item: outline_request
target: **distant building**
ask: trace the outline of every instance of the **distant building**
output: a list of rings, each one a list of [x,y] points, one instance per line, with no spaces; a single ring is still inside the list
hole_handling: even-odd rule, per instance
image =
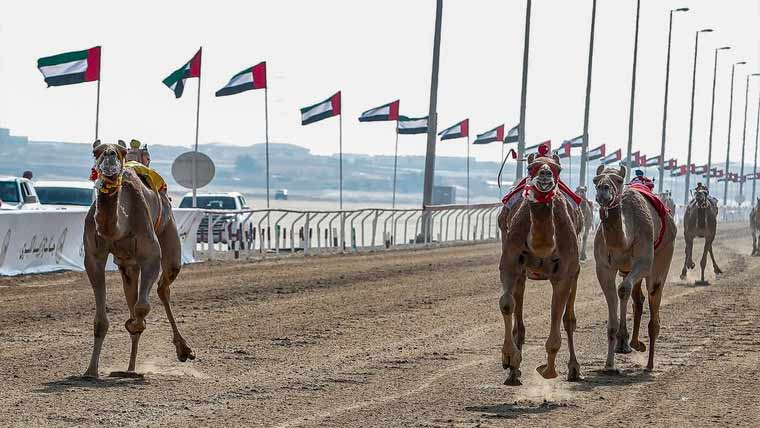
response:
[[[0,146],[25,146],[28,142],[28,137],[22,136],[14,136],[10,135],[10,130],[5,128],[0,128]]]
[[[448,205],[456,203],[456,188],[453,186],[434,186],[433,190],[432,201],[432,205]]]

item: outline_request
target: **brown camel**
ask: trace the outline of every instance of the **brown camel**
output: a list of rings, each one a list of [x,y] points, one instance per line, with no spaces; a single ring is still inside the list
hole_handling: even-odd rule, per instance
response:
[[[525,290],[526,277],[550,281],[552,285],[551,316],[551,330],[545,346],[547,353],[547,363],[536,369],[546,379],[557,377],[555,362],[561,343],[560,323],[564,322],[570,355],[567,379],[573,381],[580,379],[580,367],[576,358],[573,336],[576,325],[574,306],[578,277],[580,270],[577,234],[580,227],[579,210],[574,210],[564,196],[559,195],[558,183],[560,168],[558,157],[532,156],[528,158],[530,177],[526,183],[523,199],[510,208],[504,207],[499,217],[499,223],[502,234],[502,253],[499,269],[503,291],[499,304],[504,320],[505,334],[502,352],[502,364],[509,372],[505,385],[520,385],[520,367],[525,334],[523,315],[523,301]]]
[[[659,195],[660,198],[663,202],[668,208],[674,216],[675,218],[676,207],[675,203],[672,198],[670,191],[665,191]]]
[[[124,168],[126,146],[121,140],[118,144],[102,144],[97,140],[92,147],[95,160],[97,198],[86,216],[84,228],[84,265],[95,295],[96,311],[94,322],[94,345],[90,365],[83,376],[97,378],[99,357],[109,325],[106,309],[105,267],[108,255],[112,253],[115,264],[119,267],[130,315],[125,326],[131,337],[131,352],[127,371],[112,373],[121,376],[139,376],[134,372],[140,334],[147,328],[145,319],[150,310],[149,292],[158,278],[158,294],[163,304],[173,332],[173,341],[179,361],[194,360],[195,355],[178,329],[170,305],[170,286],[181,270],[181,251],[180,242],[170,203],[165,194],[155,192],[147,187],[132,169]]]
[[[592,202],[587,199],[587,190],[585,186],[579,186],[576,190],[576,194],[582,198],[580,209],[582,213],[583,223],[580,250],[580,260],[583,261],[587,260],[586,250],[588,237],[590,232],[593,228],[594,217],[593,216],[593,207]]]
[[[677,233],[676,225],[671,215],[665,215],[662,219],[656,207],[641,193],[629,187],[623,187],[627,169],[622,166],[617,169],[600,166],[594,179],[597,193],[596,199],[600,207],[601,226],[596,234],[594,248],[597,276],[608,305],[608,350],[605,371],[616,371],[614,353],[631,353],[631,347],[642,353],[647,348],[639,339],[639,330],[645,297],[641,289],[642,280],[646,278],[646,286],[649,297],[650,319],[648,327],[649,337],[649,356],[647,369],[651,370],[654,366],[655,343],[660,330],[660,304],[674,250],[674,243]],[[633,294],[634,316],[633,334],[629,347],[626,320],[628,299]],[[616,276],[619,272],[623,279],[620,285],[616,287]]]
[[[683,268],[680,277],[682,280],[686,279],[688,269],[692,269],[696,266],[692,259],[694,239],[698,237],[704,238],[704,248],[700,264],[701,268],[701,279],[696,283],[706,285],[704,273],[707,262],[707,255],[710,255],[714,271],[716,275],[722,273],[716,262],[713,254],[712,245],[716,235],[718,212],[717,202],[713,199],[709,197],[708,189],[699,183],[694,192],[694,197],[687,207],[684,215],[683,222],[685,245],[685,259]]]
[[[757,198],[755,205],[751,211],[750,216],[750,227],[752,232],[753,242],[752,256],[760,256],[760,243],[758,239],[758,235],[760,232],[760,198]]]

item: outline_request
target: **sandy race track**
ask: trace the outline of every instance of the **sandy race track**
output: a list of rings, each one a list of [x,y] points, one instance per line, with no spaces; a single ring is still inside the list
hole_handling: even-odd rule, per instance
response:
[[[561,377],[547,382],[532,369],[545,361],[544,342],[548,333],[549,283],[529,281],[525,305],[527,340],[523,358],[523,387],[506,387],[499,355],[504,328],[498,308],[498,243],[424,250],[230,263],[204,263],[185,268],[173,288],[174,311],[199,357],[194,362],[178,363],[174,354],[169,326],[156,294],[141,345],[137,369],[146,374],[144,379],[106,378],[109,371],[126,369],[129,338],[122,325],[128,316],[118,275],[108,274],[108,303],[111,328],[105,344],[99,381],[79,380],[91,352],[94,299],[84,273],[66,273],[0,279],[0,427],[55,426],[213,427],[304,426],[356,427],[679,426],[760,426],[760,259],[749,257],[751,242],[746,226],[723,226],[716,241],[716,256],[726,274],[702,288],[677,279],[684,259],[681,234],[663,301],[662,327],[654,373],[645,372],[646,353],[618,356],[619,376],[600,373],[606,351],[606,306],[595,277],[593,260],[583,266],[576,305],[578,317],[577,345],[584,381],[570,384],[564,380],[567,351],[565,336],[558,360]],[[644,305],[644,343],[649,309]],[[696,257],[701,256],[701,242],[695,246]]]

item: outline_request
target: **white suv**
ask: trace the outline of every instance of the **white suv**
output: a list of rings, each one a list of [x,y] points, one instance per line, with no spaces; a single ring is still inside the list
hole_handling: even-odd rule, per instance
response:
[[[213,233],[214,237],[213,242],[229,242],[229,232],[236,233],[242,225],[244,234],[247,226],[244,221],[248,215],[243,213],[235,212],[250,209],[243,195],[238,192],[224,192],[220,193],[213,193],[197,194],[196,199],[198,209],[232,211],[228,214],[213,214]],[[204,216],[198,228],[198,242],[208,242],[208,216]],[[179,208],[193,208],[193,202],[192,193],[186,193],[179,204]]]
[[[40,209],[38,197],[34,186],[30,180],[18,177],[0,177],[0,210],[35,210]]]

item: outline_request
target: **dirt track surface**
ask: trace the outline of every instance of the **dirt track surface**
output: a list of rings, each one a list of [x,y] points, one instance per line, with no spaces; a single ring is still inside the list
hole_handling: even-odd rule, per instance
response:
[[[109,371],[126,369],[129,339],[122,325],[128,316],[119,280],[115,274],[107,275],[110,330],[105,343],[98,382],[77,378],[85,369],[91,352],[94,299],[84,273],[69,273],[0,279],[0,426],[229,427],[277,426],[382,427],[649,426],[760,426],[760,259],[748,257],[751,243],[745,227],[729,226],[720,229],[715,255],[726,274],[705,288],[678,280],[684,257],[681,235],[663,300],[662,327],[654,373],[645,372],[646,352],[617,356],[620,376],[601,374],[606,350],[606,305],[595,277],[593,260],[583,265],[576,307],[578,318],[577,349],[585,380],[573,384],[564,380],[567,357],[566,336],[558,358],[561,378],[546,381],[533,369],[544,362],[550,292],[549,283],[529,281],[525,301],[527,339],[523,356],[523,387],[506,387],[499,357],[504,328],[498,308],[498,244],[489,244],[425,250],[233,263],[207,263],[186,267],[173,287],[174,311],[199,358],[190,363],[176,361],[168,323],[156,294],[141,345],[137,369],[145,374],[144,380],[107,378]],[[645,306],[643,327],[645,344],[649,309]]]

